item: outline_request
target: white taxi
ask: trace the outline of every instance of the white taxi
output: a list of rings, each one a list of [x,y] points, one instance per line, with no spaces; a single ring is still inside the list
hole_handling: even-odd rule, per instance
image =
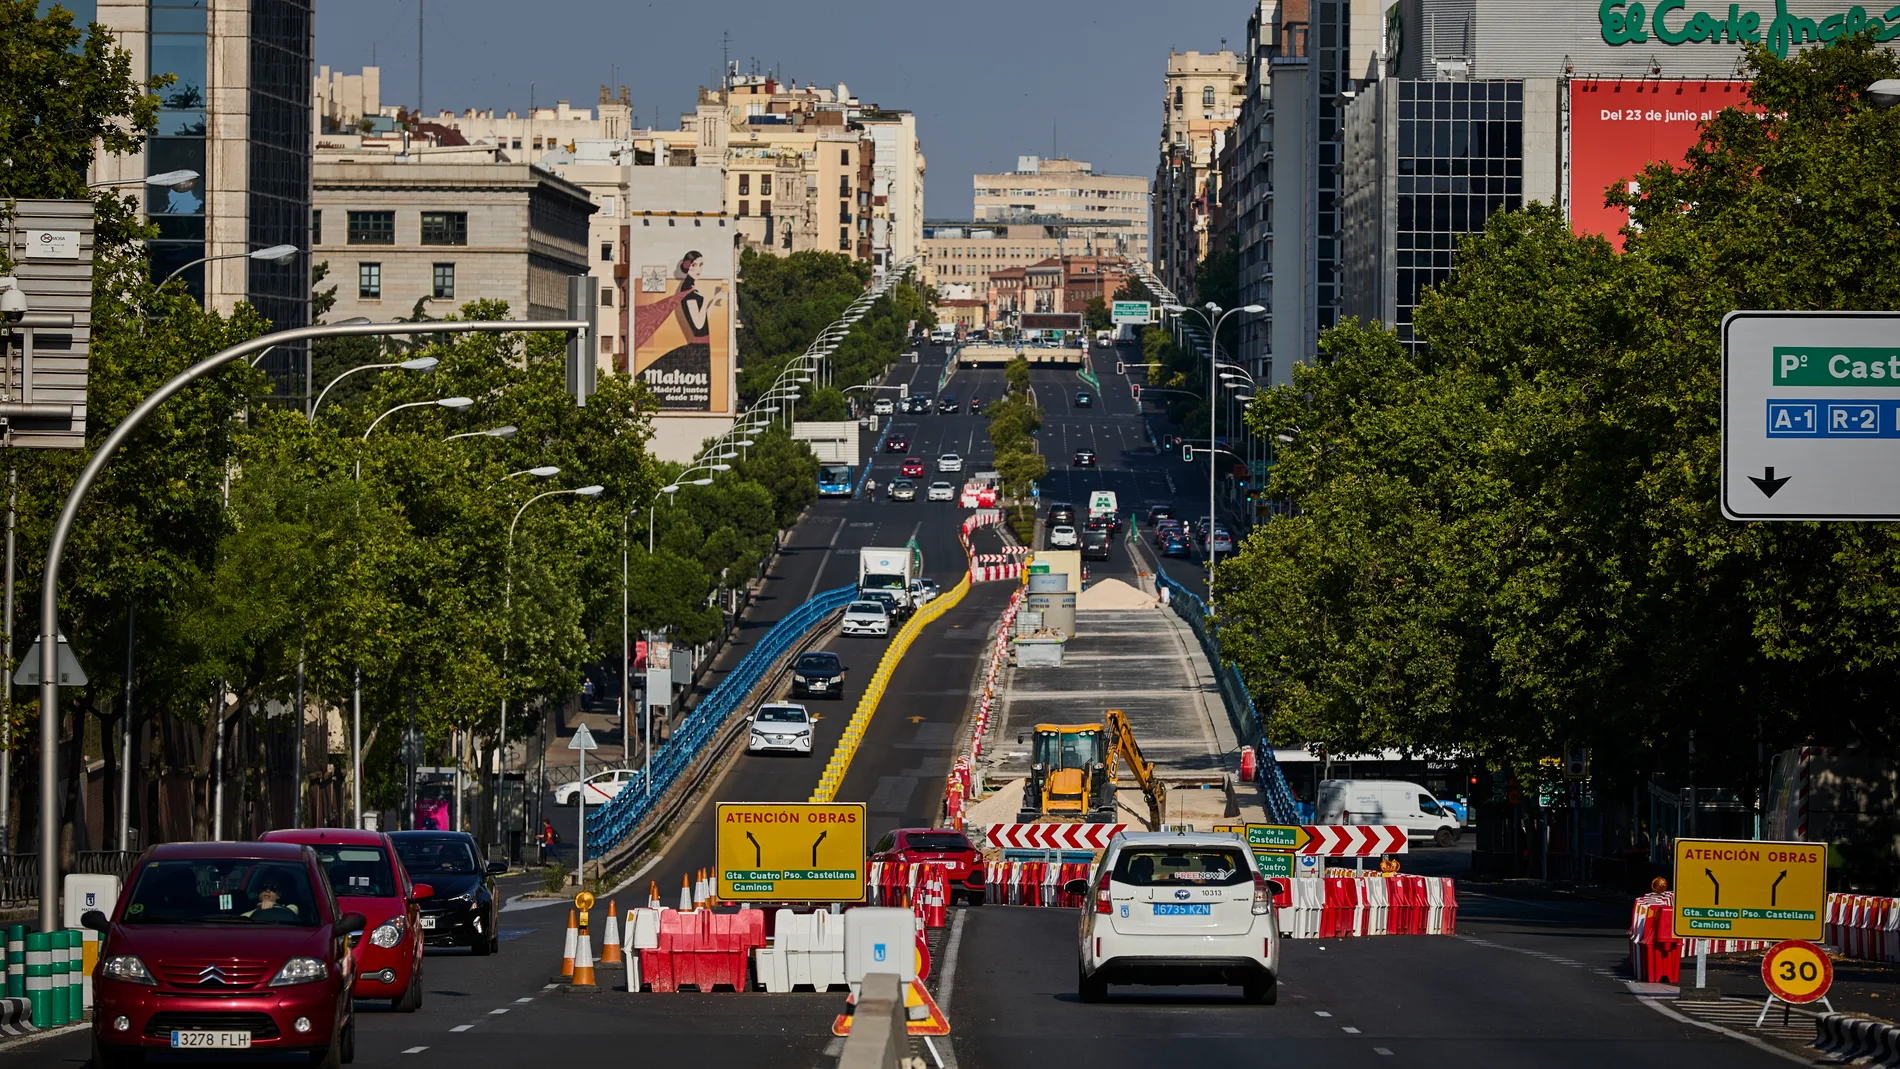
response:
[[[1103,1001],[1109,984],[1174,985],[1237,984],[1248,1002],[1271,1004],[1277,1000],[1279,933],[1273,898],[1281,883],[1261,877],[1252,853],[1231,834],[1126,832],[1112,838],[1094,881],[1070,880],[1063,890],[1087,897],[1079,928],[1078,995],[1083,1002]]]

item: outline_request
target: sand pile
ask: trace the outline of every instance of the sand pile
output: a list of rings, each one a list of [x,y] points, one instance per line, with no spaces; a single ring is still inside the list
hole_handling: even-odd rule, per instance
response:
[[[1109,611],[1155,608],[1158,603],[1142,591],[1118,579],[1109,578],[1100,580],[1079,593],[1076,598],[1076,611],[1100,610]]]

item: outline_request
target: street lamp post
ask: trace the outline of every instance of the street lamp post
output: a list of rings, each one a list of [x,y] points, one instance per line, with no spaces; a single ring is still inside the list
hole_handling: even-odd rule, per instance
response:
[[[89,183],[86,188],[97,189],[136,185],[165,188],[181,192],[189,190],[201,176],[199,172],[187,169],[181,169],[141,177],[107,180]]]
[[[506,732],[507,699],[505,688],[500,703],[497,751],[496,784],[493,801],[495,846],[504,846],[501,805],[505,779],[507,737]],[[491,490],[505,482],[524,475],[546,478],[559,474],[562,469],[558,466],[548,465],[512,472],[485,489]],[[507,659],[507,639],[504,635],[504,664]],[[509,553],[511,558],[513,524],[510,530]]]
[[[1215,462],[1218,367],[1218,331],[1226,318],[1236,313],[1259,314],[1267,310],[1261,305],[1248,305],[1223,312],[1217,304],[1208,301],[1204,310],[1182,305],[1166,305],[1166,310],[1177,313],[1192,312],[1209,324],[1208,353],[1210,365],[1208,376],[1209,473],[1208,491],[1209,513],[1207,535],[1207,590],[1209,607],[1214,605],[1214,570],[1216,559],[1214,544],[1214,529],[1217,522],[1217,467]]]
[[[46,553],[40,595],[40,738],[57,740],[60,728],[57,655],[58,584],[64,553],[80,508],[106,465],[129,437],[166,401],[196,381],[232,363],[271,346],[326,337],[459,333],[522,333],[532,331],[558,331],[585,334],[590,328],[586,320],[554,320],[546,321],[476,321],[420,324],[329,324],[285,330],[257,337],[220,351],[176,375],[138,404],[107,436],[75,479],[53,528]],[[59,800],[60,746],[43,745],[40,754],[39,804],[40,808],[39,924],[44,932],[60,927],[59,897],[61,884]]]
[[[259,262],[284,263],[295,257],[300,250],[296,245],[281,244],[247,252],[212,255],[198,258],[184,264],[170,272],[155,288],[161,289],[181,273],[193,267],[212,262],[242,258],[248,258]]]

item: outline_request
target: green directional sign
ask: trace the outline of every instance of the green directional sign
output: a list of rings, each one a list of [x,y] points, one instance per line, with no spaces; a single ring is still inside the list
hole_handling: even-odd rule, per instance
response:
[[[1263,877],[1290,879],[1294,877],[1294,854],[1283,852],[1269,852],[1255,851],[1255,857]]]
[[[1150,302],[1140,301],[1114,301],[1111,308],[1111,317],[1114,323],[1145,324],[1150,321],[1151,309]]]
[[[1304,829],[1298,826],[1287,826],[1263,824],[1248,824],[1246,834],[1248,843],[1251,847],[1281,850],[1296,850],[1305,845],[1309,838]]]

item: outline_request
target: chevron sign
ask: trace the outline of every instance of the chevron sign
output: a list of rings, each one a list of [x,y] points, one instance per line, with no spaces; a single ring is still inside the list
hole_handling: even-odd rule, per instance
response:
[[[1407,836],[1403,827],[1384,825],[1309,825],[1304,828],[1310,838],[1299,848],[1298,853],[1338,857],[1360,857],[1404,853],[1408,852]]]
[[[989,844],[993,847],[1009,849],[1080,850],[1098,850],[1106,847],[1112,836],[1127,826],[1119,824],[1047,823],[1043,824],[993,824],[988,831]]]

